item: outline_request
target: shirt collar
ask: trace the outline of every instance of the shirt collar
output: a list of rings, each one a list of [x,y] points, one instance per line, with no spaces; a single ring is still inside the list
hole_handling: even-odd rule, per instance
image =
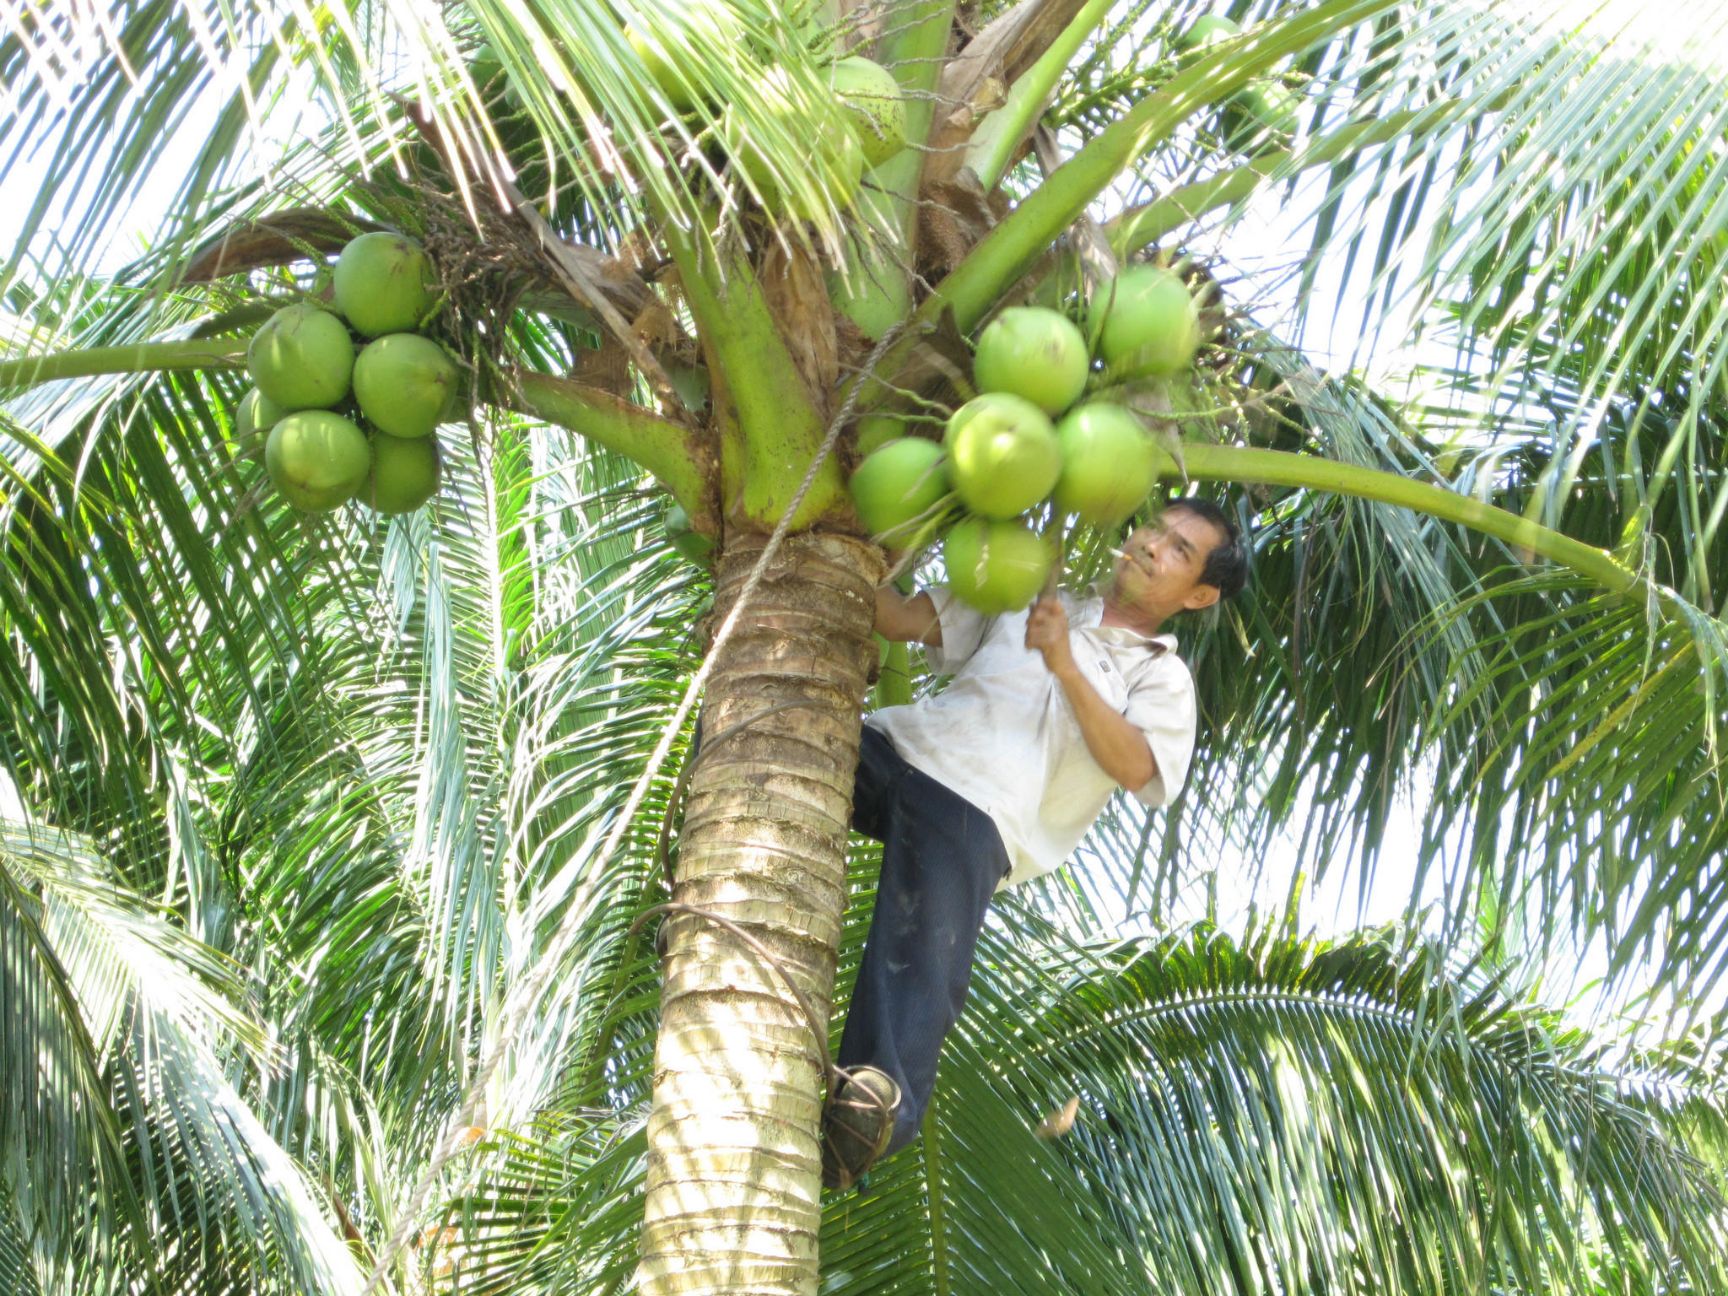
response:
[[[1146,636],[1129,627],[1116,625],[1106,626],[1102,624],[1104,598],[1094,590],[1078,604],[1074,619],[1080,623],[1080,627],[1101,640],[1126,647],[1142,647],[1156,655],[1176,651],[1178,644],[1174,635],[1166,634]]]

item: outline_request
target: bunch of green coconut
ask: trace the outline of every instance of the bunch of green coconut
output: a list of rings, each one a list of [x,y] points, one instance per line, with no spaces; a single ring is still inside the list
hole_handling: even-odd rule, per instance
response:
[[[1095,290],[1085,311],[1086,332],[1061,312],[1038,306],[1005,308],[984,329],[976,342],[973,375],[978,394],[948,417],[941,442],[914,435],[895,436],[870,450],[849,481],[859,519],[890,549],[917,549],[947,530],[941,545],[950,588],[959,599],[988,614],[1024,608],[1041,592],[1057,555],[1047,533],[1040,535],[1028,516],[1049,511],[1054,523],[1067,516],[1104,529],[1119,525],[1145,503],[1169,457],[1130,405],[1116,398],[1142,384],[1170,379],[1189,367],[1202,340],[1201,313],[1185,279],[1176,270],[1150,264],[1130,266]],[[860,427],[861,444],[906,423],[880,414]]]
[[[759,143],[734,106],[719,111],[716,138],[732,168],[769,215],[804,220],[817,218],[815,207],[824,194],[842,207],[857,200],[866,173],[901,151],[906,145],[907,112],[903,89],[892,73],[873,60],[857,55],[829,59],[820,66],[827,94],[814,97],[764,50],[750,97],[756,121],[779,125],[784,137],[807,146],[806,183],[789,187],[769,167]],[[689,0],[675,15],[665,14],[651,27],[627,27],[625,36],[655,86],[676,114],[694,111],[706,96],[686,71],[701,64],[701,51],[751,51],[751,31],[735,3],[724,0]],[[794,4],[781,15],[820,58],[838,50],[838,41],[825,4]]]
[[[440,453],[434,429],[453,411],[459,369],[438,343],[421,332],[437,302],[429,257],[417,242],[396,232],[378,231],[360,235],[346,244],[335,263],[332,284],[336,314],[311,301],[286,306],[272,315],[247,345],[247,369],[255,385],[240,401],[235,430],[242,442],[264,436],[264,463],[271,482],[293,506],[308,512],[330,511],[355,498],[380,515],[401,515],[421,507],[436,493],[440,479]]]
[[[1217,130],[1227,148],[1250,157],[1291,144],[1297,129],[1301,99],[1277,78],[1259,78],[1218,105]],[[1224,15],[1204,14],[1176,36],[1175,45],[1185,60],[1211,47],[1240,35],[1243,28]]]

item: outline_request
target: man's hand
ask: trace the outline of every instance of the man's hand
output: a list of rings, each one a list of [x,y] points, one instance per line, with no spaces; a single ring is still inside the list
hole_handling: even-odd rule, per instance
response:
[[[1030,608],[1024,639],[1026,648],[1041,652],[1048,668],[1059,677],[1073,667],[1068,618],[1059,600],[1052,596],[1043,596]]]
[[[1078,722],[1086,746],[1101,768],[1121,786],[1132,792],[1145,786],[1159,771],[1144,733],[1114,709],[1083,676],[1074,659],[1069,636],[1069,620],[1058,599],[1047,596],[1039,599],[1029,611],[1024,646],[1042,653],[1047,667],[1057,681]]]

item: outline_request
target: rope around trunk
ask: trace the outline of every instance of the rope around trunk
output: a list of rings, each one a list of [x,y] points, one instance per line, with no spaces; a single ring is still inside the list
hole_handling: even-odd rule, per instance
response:
[[[690,776],[705,756],[721,743],[769,716],[786,711],[823,705],[813,700],[799,700],[781,703],[729,726],[701,744],[699,750],[684,762],[670,792],[656,843],[656,859],[670,891],[674,881],[669,852],[672,821],[686,795]]]
[[[833,1062],[827,1042],[827,1027],[806,994],[787,969],[781,959],[738,923],[716,912],[683,902],[669,901],[650,907],[639,914],[625,934],[627,938],[635,934],[650,918],[662,913],[685,913],[715,923],[741,940],[775,971],[798,1001],[821,1051],[824,1074],[832,1088],[835,1077],[844,1074]]]

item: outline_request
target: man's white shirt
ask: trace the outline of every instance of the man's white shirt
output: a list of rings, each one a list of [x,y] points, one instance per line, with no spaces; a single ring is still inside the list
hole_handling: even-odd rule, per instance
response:
[[[992,616],[976,612],[938,586],[929,591],[938,611],[943,645],[926,649],[932,670],[955,676],[943,691],[906,706],[883,708],[865,720],[888,737],[903,759],[990,815],[1002,837],[1013,867],[1002,886],[1015,885],[1059,867],[1077,846],[1117,786],[1087,748],[1076,715],[1040,652],[1023,646],[1028,611]],[[1076,599],[1065,592],[1058,595],[1069,618],[1072,651],[1078,669],[1091,686],[1145,735],[1159,773],[1133,795],[1149,807],[1162,807],[1182,788],[1192,756],[1197,712],[1193,680],[1170,635],[1147,638],[1126,627],[1102,626],[1103,599]]]

